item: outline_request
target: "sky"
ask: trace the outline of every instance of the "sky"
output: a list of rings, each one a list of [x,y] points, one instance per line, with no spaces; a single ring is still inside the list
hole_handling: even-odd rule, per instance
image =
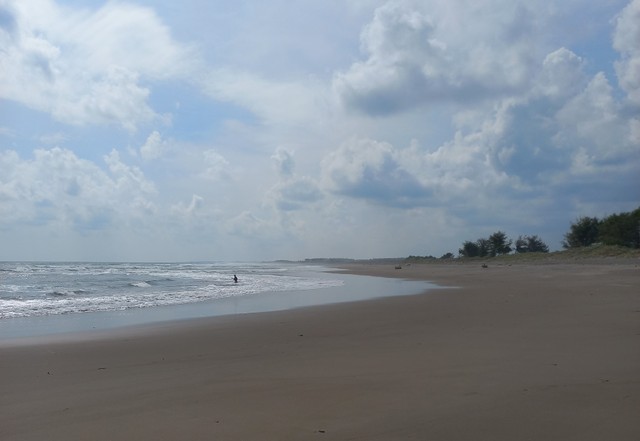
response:
[[[463,243],[503,231],[514,240],[520,235],[538,235],[553,250],[560,249],[563,236],[579,216],[602,217],[640,207],[640,0],[387,0],[134,0],[128,1],[0,0],[0,260],[146,261],[261,260],[331,257],[365,258],[457,254]]]

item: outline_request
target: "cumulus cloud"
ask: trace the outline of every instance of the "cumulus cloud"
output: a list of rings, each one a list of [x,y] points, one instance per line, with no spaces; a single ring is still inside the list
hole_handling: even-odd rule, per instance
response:
[[[478,99],[503,95],[527,85],[534,56],[530,44],[525,44],[533,22],[528,10],[522,6],[500,1],[481,7],[473,7],[467,3],[465,8],[451,8],[443,3],[430,4],[430,9],[411,1],[393,0],[376,9],[373,19],[361,34],[362,46],[367,60],[355,63],[346,71],[335,76],[334,88],[346,105],[369,114],[386,114],[409,109],[425,104],[445,101],[472,102]]]
[[[229,3],[235,25],[219,30],[207,19],[205,28],[191,21],[197,4],[187,2],[178,18],[164,2],[150,8],[117,1],[81,8],[53,0],[0,0],[0,100],[12,100],[0,133],[12,150],[0,150],[0,232],[21,229],[26,237],[40,225],[43,236],[67,226],[67,237],[79,238],[87,232],[100,231],[92,237],[147,237],[155,245],[157,234],[176,235],[175,246],[157,255],[192,257],[193,250],[203,250],[198,256],[221,258],[280,258],[279,251],[348,253],[433,252],[415,239],[455,242],[466,228],[498,228],[562,218],[563,229],[574,215],[621,211],[637,201],[638,148],[640,144],[638,40],[640,0],[632,0],[615,16],[621,2],[513,2],[509,0],[390,0],[344,5],[318,1],[313,14],[300,17],[294,28],[278,33],[272,25],[287,20],[257,20]],[[306,38],[339,14],[345,25],[340,32]],[[166,23],[201,42],[198,52],[176,41]],[[304,37],[271,53],[270,34]],[[171,127],[162,126],[156,105],[175,111]],[[54,145],[92,146],[85,156]],[[437,235],[422,234],[424,222],[435,222]],[[243,35],[258,23],[263,27],[246,41]],[[278,147],[265,165],[265,148]],[[220,56],[223,50],[240,47],[246,50]],[[570,207],[599,209],[574,214]],[[47,116],[81,128],[51,123]],[[113,149],[130,147],[129,158]],[[124,128],[128,133],[88,125]],[[327,50],[315,51],[319,37]],[[259,38],[259,49],[246,42]],[[33,145],[48,147],[27,153]]]
[[[315,179],[307,176],[297,176],[295,172],[295,162],[293,158],[293,153],[282,147],[278,147],[275,152],[271,157],[274,162],[279,179],[278,183],[271,188],[267,193],[267,197],[278,211],[287,212],[301,209],[322,199],[323,194]]]
[[[233,103],[247,109],[262,121],[271,124],[284,124],[288,126],[307,125],[311,119],[327,112],[331,103],[326,95],[326,86],[310,77],[300,80],[276,80],[263,77],[256,73],[241,71],[230,68],[217,68],[208,70],[197,82],[206,94],[216,100]],[[286,99],[286,105],[282,103]]]
[[[569,198],[582,192],[586,186],[600,186],[599,193],[613,194],[620,187],[605,184],[602,177],[617,175],[625,179],[640,171],[637,156],[638,127],[632,115],[625,113],[604,73],[598,73],[590,77],[585,73],[585,61],[567,48],[561,48],[548,54],[534,71],[529,90],[512,97],[501,97],[491,106],[479,106],[472,117],[466,108],[455,120],[458,127],[452,138],[434,149],[425,148],[416,143],[407,148],[371,139],[353,139],[326,156],[323,165],[324,185],[335,193],[384,205],[408,207],[441,206],[475,208],[479,213],[492,203],[492,194],[500,194],[503,202],[542,198],[555,190]]]
[[[278,183],[271,189],[270,194],[276,208],[281,211],[292,211],[300,209],[310,204],[317,202],[323,198],[323,194],[315,180],[307,176],[294,177]]]
[[[293,158],[293,154],[284,148],[279,146],[271,157],[275,164],[279,176],[284,177],[290,177],[294,174],[295,162]]]
[[[139,169],[123,164],[116,150],[104,158],[108,166],[108,172],[91,161],[81,159],[69,150],[56,147],[49,150],[35,150],[33,159],[22,159],[16,152],[8,150],[0,153],[0,200],[2,200],[0,222],[5,223],[19,222],[34,225],[54,225],[67,227],[81,231],[105,228],[115,222],[127,222],[132,219],[154,213],[155,207],[151,199],[155,192],[153,184],[147,180]]]
[[[633,138],[633,116],[624,110],[623,104],[616,99],[616,93],[604,73],[600,72],[590,77],[584,71],[584,61],[566,48],[562,48],[547,55],[529,94],[503,102],[501,109],[491,118],[502,127],[491,146],[493,162],[498,169],[518,178],[528,185],[544,187],[552,181],[569,183],[587,174],[594,175],[616,167],[619,173],[626,173],[635,164],[634,155],[638,145]]]
[[[112,150],[110,154],[105,156],[104,159],[107,164],[112,175],[117,188],[125,192],[129,190],[134,190],[139,189],[146,193],[151,193],[155,192],[155,186],[151,181],[147,180],[140,168],[133,166],[126,165],[121,159],[118,150]]]
[[[534,86],[543,96],[554,99],[565,99],[578,93],[585,84],[587,79],[584,70],[585,61],[573,52],[563,47],[548,54],[544,59],[539,77]]]
[[[626,6],[618,16],[615,23],[616,24],[613,39],[613,46],[621,55],[621,60],[615,63],[615,66],[620,86],[626,91],[630,100],[637,105],[640,105],[640,0],[633,0]]]
[[[172,206],[171,211],[175,214],[182,218],[191,218],[197,215],[197,213],[202,207],[204,202],[204,198],[198,195],[194,194],[188,204],[181,202]]]
[[[404,156],[401,151],[390,144],[369,139],[353,139],[328,155],[323,162],[322,166],[325,185],[332,191],[336,193],[356,198],[360,198],[387,205],[399,206],[423,203],[430,195],[429,191],[416,175],[411,172],[409,163],[414,159],[422,163],[422,158],[416,155],[411,158]]]
[[[169,143],[165,140],[162,137],[158,131],[153,131],[147,138],[144,144],[140,149],[140,154],[144,160],[150,160],[158,158],[165,154],[169,147]]]
[[[204,156],[204,163],[206,168],[202,176],[207,179],[215,181],[225,181],[230,180],[232,176],[230,170],[229,171],[230,164],[225,157],[213,149],[210,149],[203,152]]]
[[[465,134],[458,132],[454,140],[438,148],[439,170],[452,169],[456,161],[463,161],[467,167],[475,167],[476,171],[468,170],[458,178],[471,177],[470,182],[486,184],[490,182],[503,187],[501,194],[506,198],[547,194],[554,187],[560,194],[560,187],[580,182],[584,189],[584,176],[600,176],[618,173],[621,178],[639,167],[635,157],[638,145],[633,143],[630,120],[614,97],[614,92],[603,73],[599,73],[588,79],[578,68],[581,63],[572,55],[563,51],[565,60],[570,60],[570,69],[562,69],[560,84],[573,78],[573,84],[568,90],[550,86],[548,72],[543,71],[539,78],[540,87],[535,87],[529,96],[505,101],[494,109],[477,128]],[[566,194],[578,191],[576,186]]]
[[[251,240],[255,247],[257,243],[268,242],[278,237],[282,237],[282,229],[275,223],[257,216],[249,210],[242,212],[238,215],[228,220],[226,224],[227,231],[232,235]]]
[[[629,149],[631,147],[625,139],[627,130],[624,117],[620,113],[620,107],[613,97],[613,90],[603,73],[598,73],[588,84],[584,90],[567,101],[557,114],[557,120],[561,127],[556,138],[556,142],[571,147],[582,146],[589,149],[592,153],[602,161],[612,159],[622,153],[631,153]]]
[[[51,114],[58,121],[76,125],[99,124],[113,124],[132,130],[159,117],[148,103],[149,89],[144,82],[179,77],[189,69],[189,49],[181,46],[173,40],[168,29],[151,9],[118,2],[110,2],[95,11],[63,8],[52,0],[35,0],[30,2],[8,1],[2,9],[4,25],[0,34],[0,97],[21,103],[33,109]]]

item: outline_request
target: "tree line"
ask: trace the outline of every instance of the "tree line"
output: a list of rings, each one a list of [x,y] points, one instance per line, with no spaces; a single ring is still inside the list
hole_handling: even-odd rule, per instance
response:
[[[600,219],[593,217],[584,216],[577,219],[571,226],[569,232],[564,235],[564,239],[562,245],[565,249],[588,246],[597,243],[601,243],[607,245],[614,245],[632,248],[640,248],[640,207],[632,211],[614,214]]]
[[[631,212],[614,214],[601,219],[585,216],[579,218],[571,224],[569,232],[565,234],[562,243],[563,248],[568,249],[588,246],[598,243],[634,248],[640,248],[640,207]],[[536,252],[549,253],[549,247],[538,235],[520,235],[514,243],[503,231],[498,231],[485,238],[480,238],[474,241],[465,241],[459,251],[460,257],[493,257],[513,252],[518,253]]]
[[[549,248],[543,240],[536,235],[529,236],[525,235],[520,235],[514,244],[503,231],[498,231],[486,238],[480,238],[475,241],[465,241],[459,251],[460,257],[495,257],[499,255],[510,254],[513,250],[517,253],[536,252],[541,252],[545,253],[549,252]]]

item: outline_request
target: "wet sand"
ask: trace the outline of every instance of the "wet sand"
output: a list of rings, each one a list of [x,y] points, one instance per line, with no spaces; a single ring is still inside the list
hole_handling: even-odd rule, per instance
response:
[[[492,265],[485,269],[478,264],[429,264],[405,266],[397,271],[393,265],[354,265],[346,268],[355,273],[426,280],[458,288],[432,291],[424,294],[276,312],[198,319],[116,331],[66,340],[0,347],[0,439],[5,440],[410,440],[640,440],[640,263],[614,261],[602,264]]]

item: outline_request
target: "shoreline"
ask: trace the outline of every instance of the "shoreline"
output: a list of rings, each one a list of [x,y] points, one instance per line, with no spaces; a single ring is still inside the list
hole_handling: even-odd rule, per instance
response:
[[[16,440],[122,439],[157,440],[187,439],[262,440],[333,439],[445,439],[450,440],[491,439],[636,440],[640,434],[637,410],[640,406],[640,270],[635,263],[616,264],[490,265],[486,268],[476,265],[413,264],[398,270],[389,265],[339,265],[345,272],[431,281],[444,287],[456,285],[459,289],[437,289],[421,294],[271,312],[163,323],[156,329],[133,333],[122,332],[107,339],[0,348],[0,438]]]
[[[389,296],[416,295],[438,287],[423,280],[400,280],[394,277],[377,278],[365,275],[358,275],[333,268],[326,267],[313,273],[315,278],[340,280],[340,284],[334,286],[312,289],[267,291],[249,295],[224,297],[210,300],[149,307],[107,311],[92,311],[84,313],[58,314],[0,319],[0,346],[27,344],[37,344],[40,340],[48,342],[70,340],[78,341],[80,334],[83,339],[98,338],[108,338],[110,332],[131,332],[172,322],[183,322],[193,319],[212,319],[216,317],[293,310],[324,305],[364,301]]]

